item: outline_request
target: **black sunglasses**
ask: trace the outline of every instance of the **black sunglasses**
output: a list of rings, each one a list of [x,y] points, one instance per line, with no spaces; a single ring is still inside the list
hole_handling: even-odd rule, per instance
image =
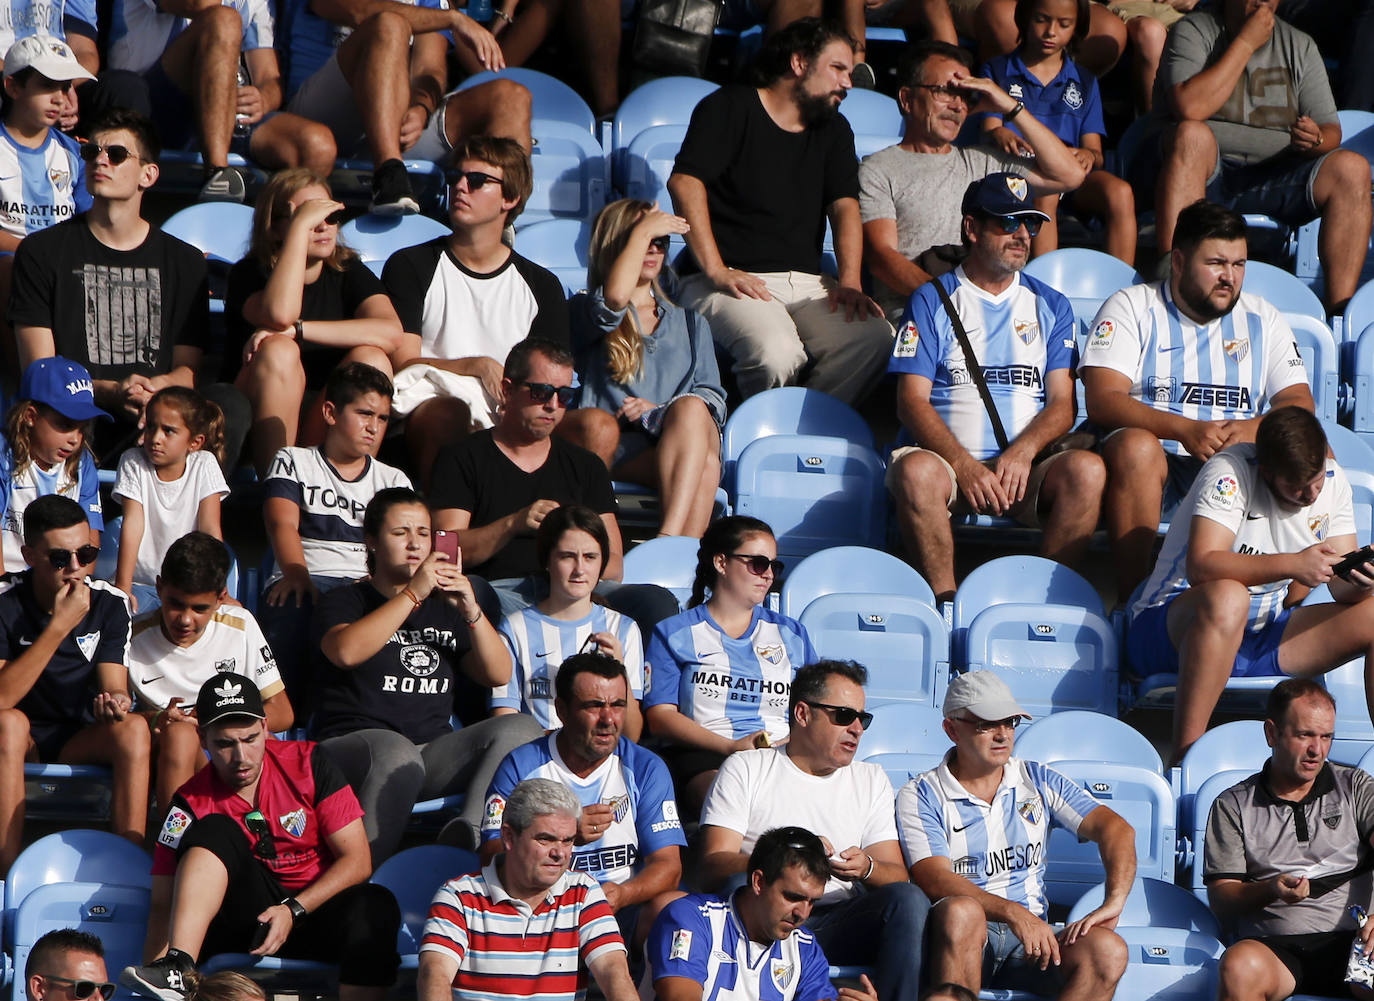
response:
[[[275,845],[270,836],[270,830],[267,820],[259,810],[254,810],[245,815],[244,822],[249,831],[256,836],[257,840],[252,849],[254,854],[260,858],[270,860],[278,857]]]
[[[69,978],[45,974],[41,974],[45,980],[57,983],[71,984],[73,996],[78,999],[86,999],[98,991],[103,1001],[108,1001],[115,994],[116,984],[109,982],[97,982],[89,980],[74,980]]]
[[[1008,235],[1014,234],[1023,224],[1026,228],[1028,233],[1031,237],[1036,236],[1042,228],[1043,220],[1038,217],[1026,215],[1010,215],[1004,216],[985,214],[984,218],[991,222],[1000,224],[1004,232]]]
[[[845,706],[839,706],[803,700],[805,704],[813,708],[825,711],[835,725],[846,727],[858,719],[863,730],[867,730],[871,724],[874,718],[872,713]]]
[[[536,403],[545,403],[552,397],[556,395],[560,405],[566,408],[570,407],[577,393],[577,388],[572,386],[555,386],[549,383],[529,382],[522,383],[529,392],[531,399]]]
[[[461,179],[466,179],[469,191],[477,191],[489,183],[501,184],[504,179],[484,172],[475,170],[465,171],[457,169],[448,169],[444,175],[444,181],[451,186],[456,186]]]
[[[80,145],[80,156],[86,163],[93,163],[103,151],[106,154],[111,165],[118,166],[129,158],[142,162],[144,158],[140,157],[127,147],[119,144],[103,145],[88,141]]]
[[[762,576],[771,569],[774,577],[780,577],[784,568],[783,562],[775,559],[771,560],[767,557],[759,554],[730,553],[728,557],[738,559],[745,563],[750,572],[758,576]]]
[[[953,717],[971,726],[980,734],[985,734],[1004,727],[1014,730],[1018,727],[1022,718],[1018,716],[1009,717],[1001,720],[990,721],[963,716]]]
[[[74,550],[55,548],[48,550],[47,557],[54,569],[61,570],[68,568],[72,557],[76,557],[79,564],[83,566],[94,563],[100,554],[100,547],[89,544]]]
[[[650,240],[650,247],[658,250],[666,255],[670,247],[670,238],[667,236],[660,236]]]

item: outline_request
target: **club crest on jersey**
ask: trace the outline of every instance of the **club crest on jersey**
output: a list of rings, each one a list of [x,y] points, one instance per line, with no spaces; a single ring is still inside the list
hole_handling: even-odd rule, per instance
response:
[[[614,821],[618,823],[622,822],[628,813],[630,802],[630,798],[628,793],[610,799],[604,804],[613,807]]]
[[[779,643],[755,647],[755,651],[758,656],[771,665],[777,665],[782,661],[784,654],[784,648]]]
[[[779,992],[785,991],[791,982],[795,974],[795,963],[780,959],[775,959],[770,962],[770,975],[773,983]]]
[[[1321,515],[1308,518],[1308,524],[1314,538],[1319,541],[1324,540],[1328,532],[1329,526],[1329,515]]]
[[[948,369],[951,384],[955,386],[971,384],[971,379],[966,369],[958,367]]]
[[[692,936],[692,931],[685,929],[678,929],[673,934],[671,942],[669,960],[689,959],[690,955]]]
[[[96,651],[101,635],[100,631],[94,632],[82,635],[76,637],[76,642],[80,651],[87,660],[91,661]]]
[[[1145,399],[1157,402],[1167,403],[1173,400],[1176,390],[1176,380],[1170,377],[1152,377],[1146,380],[1145,391]]]
[[[912,357],[916,355],[919,338],[918,328],[913,320],[907,320],[898,332],[894,349],[894,357]]]
[[[306,814],[304,808],[300,808],[281,815],[278,819],[283,830],[292,837],[298,838],[302,836],[306,827]]]
[[[1242,361],[1247,357],[1250,345],[1248,339],[1242,339],[1238,338],[1224,341],[1223,346],[1225,353],[1238,363]]]
[[[1062,95],[1062,99],[1066,106],[1074,110],[1080,109],[1084,103],[1084,95],[1081,87],[1074,81],[1069,81],[1065,87]]]
[[[1012,83],[1008,89],[1009,96],[1018,99],[1023,98],[1023,87],[1018,83]]]
[[[1042,802],[1041,797],[1037,796],[1017,806],[1017,812],[1027,823],[1034,824],[1039,824],[1042,813]]]
[[[1013,323],[1015,333],[1024,343],[1028,345],[1032,344],[1039,335],[1040,330],[1038,322],[1035,320],[1023,321],[1018,320]]]
[[[1336,813],[1332,815],[1322,817],[1323,823],[1331,830],[1335,830],[1341,822],[1342,813]]]
[[[1012,175],[1007,177],[1005,182],[1010,193],[1019,201],[1024,201],[1028,193],[1028,185],[1024,178]]]
[[[1092,332],[1089,347],[1098,348],[1105,348],[1109,346],[1114,332],[1114,323],[1109,319],[1105,319],[1098,322]]]
[[[230,673],[234,673],[236,665],[236,657],[230,657],[225,659],[215,661],[214,666],[214,670],[216,674]]]
[[[440,661],[439,655],[431,648],[424,644],[413,644],[405,647],[400,651],[399,660],[402,666],[413,675],[421,677],[426,677],[432,674],[438,669]]]
[[[70,179],[70,171],[56,167],[51,167],[48,172],[48,176],[51,183],[56,187],[60,189],[64,189],[69,185]]]

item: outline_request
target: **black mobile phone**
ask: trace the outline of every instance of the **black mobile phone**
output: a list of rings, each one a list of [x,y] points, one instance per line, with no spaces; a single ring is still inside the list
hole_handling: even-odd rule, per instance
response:
[[[1348,580],[1350,572],[1357,569],[1364,571],[1370,563],[1374,562],[1374,547],[1366,546],[1349,553],[1344,556],[1340,563],[1333,567],[1332,572],[1343,579]]]
[[[249,946],[249,951],[251,952],[261,947],[266,940],[271,927],[270,922],[264,922],[260,921],[257,924],[254,934]]]

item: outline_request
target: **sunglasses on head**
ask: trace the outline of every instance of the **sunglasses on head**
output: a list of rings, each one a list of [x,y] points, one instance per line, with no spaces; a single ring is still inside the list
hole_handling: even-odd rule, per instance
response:
[[[548,383],[526,382],[522,384],[527,388],[532,400],[536,403],[545,403],[556,394],[559,404],[565,408],[570,407],[577,393],[576,387],[570,386],[555,386]]]
[[[68,567],[73,556],[77,558],[78,563],[83,566],[94,563],[100,554],[100,547],[92,545],[86,545],[74,550],[55,548],[48,550],[47,556],[54,569],[63,570]]]
[[[115,992],[116,984],[108,982],[97,982],[89,980],[74,980],[69,978],[46,974],[42,974],[44,979],[52,982],[71,985],[72,993],[78,1001],[91,997],[94,993],[98,992],[103,1001],[109,1001]]]
[[[761,577],[771,569],[773,575],[778,578],[783,571],[784,565],[781,560],[771,559],[760,554],[731,553],[728,557],[738,559],[745,563],[750,572]]]
[[[860,723],[862,729],[867,730],[871,724],[874,718],[872,713],[845,706],[839,706],[803,700],[805,704],[812,708],[824,711],[836,726],[847,727],[857,719]]]
[[[277,855],[275,844],[271,839],[269,825],[263,814],[258,810],[254,810],[245,815],[244,820],[245,826],[257,839],[252,848],[254,855],[263,859],[275,859]]]
[[[111,165],[116,166],[131,158],[142,162],[143,159],[127,147],[119,144],[102,145],[89,141],[81,144],[79,152],[82,159],[88,163],[94,163],[102,152],[106,154]]]
[[[503,179],[485,172],[476,170],[464,171],[457,169],[450,169],[445,172],[444,177],[446,183],[451,186],[456,186],[461,180],[466,179],[469,191],[477,191],[489,183],[501,184]]]
[[[1044,221],[1038,217],[1026,215],[1010,215],[1002,216],[989,214],[984,216],[989,222],[1000,224],[1003,231],[1008,235],[1015,234],[1020,227],[1024,225],[1028,233],[1032,237],[1036,236],[1041,229]]]

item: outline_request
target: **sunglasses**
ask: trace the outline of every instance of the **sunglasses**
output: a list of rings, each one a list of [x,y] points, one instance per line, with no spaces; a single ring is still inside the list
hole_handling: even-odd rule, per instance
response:
[[[127,147],[119,144],[103,145],[88,141],[80,145],[80,156],[86,163],[94,163],[103,152],[107,155],[109,163],[114,166],[119,166],[128,159],[132,159],[143,162],[144,158],[140,157]]]
[[[741,560],[753,575],[762,576],[770,570],[775,578],[781,576],[784,566],[783,562],[775,559],[771,560],[767,557],[759,554],[728,553],[729,558],[733,558]]]
[[[977,733],[982,734],[1005,728],[1013,730],[1017,729],[1021,721],[1021,717],[1015,716],[1000,720],[992,721],[986,721],[980,719],[960,716],[955,718],[962,722],[972,726]]]
[[[560,405],[566,408],[570,407],[577,393],[577,388],[572,386],[556,386],[546,383],[526,382],[522,384],[529,390],[530,398],[536,403],[545,403],[552,397],[556,395]]]
[[[1034,238],[1042,228],[1043,220],[1037,217],[1016,215],[999,216],[995,215],[985,215],[984,218],[991,222],[999,224],[1006,235],[1015,234],[1021,226],[1025,226],[1029,235]]]
[[[666,255],[670,247],[670,239],[667,235],[654,238],[649,243],[650,248],[655,249]]]
[[[48,550],[47,556],[50,563],[54,569],[63,570],[69,567],[72,557],[75,556],[79,564],[83,566],[93,564],[99,556],[100,547],[92,545],[86,545],[74,550],[55,548]]]
[[[445,172],[444,177],[445,182],[451,186],[457,186],[460,181],[466,179],[468,190],[474,192],[479,190],[489,183],[501,184],[504,179],[481,171],[472,170],[467,172],[457,169],[450,169]]]
[[[977,103],[980,95],[978,91],[947,84],[916,84],[917,88],[927,90],[938,97],[942,97],[947,100],[960,99],[967,105],[971,106]]]
[[[115,994],[116,984],[109,982],[97,982],[89,980],[75,980],[64,977],[42,974],[43,978],[47,981],[71,985],[73,996],[78,999],[87,999],[97,992],[104,1001],[108,1001]]]
[[[803,700],[805,705],[824,711],[836,726],[847,727],[857,719],[860,723],[862,729],[867,731],[874,718],[872,713],[844,706],[839,706]]]
[[[256,836],[257,840],[252,848],[254,855],[260,858],[269,860],[278,858],[275,845],[270,836],[270,830],[267,820],[259,810],[254,810],[245,815],[244,822],[249,831]]]

